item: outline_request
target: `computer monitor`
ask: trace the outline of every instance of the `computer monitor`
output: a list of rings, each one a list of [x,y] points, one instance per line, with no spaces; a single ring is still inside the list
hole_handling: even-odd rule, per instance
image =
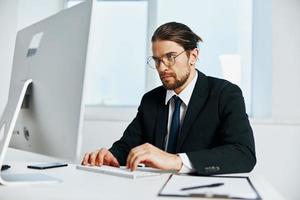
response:
[[[84,87],[89,37],[92,5],[93,1],[87,1],[76,6],[62,11],[57,14],[30,26],[18,32],[16,42],[8,101],[0,122],[0,166],[3,162],[9,141],[11,147],[62,158],[72,161],[77,161],[80,152],[81,140],[81,133],[83,124],[84,102]]]

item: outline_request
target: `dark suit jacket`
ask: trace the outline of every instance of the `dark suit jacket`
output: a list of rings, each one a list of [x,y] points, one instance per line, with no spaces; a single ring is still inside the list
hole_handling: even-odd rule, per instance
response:
[[[198,173],[204,175],[227,173],[237,173],[248,172],[252,170],[256,163],[255,148],[252,130],[245,109],[244,100],[241,91],[239,87],[225,80],[209,77],[198,71],[198,78],[183,122],[177,144],[177,153],[186,153]],[[168,110],[169,106],[165,104],[166,90],[161,86],[145,94],[142,99],[136,116],[126,129],[121,139],[114,143],[110,150],[117,159],[121,165],[125,165],[128,153],[133,148],[147,142],[152,144],[161,149],[164,149],[164,140],[167,133]]]

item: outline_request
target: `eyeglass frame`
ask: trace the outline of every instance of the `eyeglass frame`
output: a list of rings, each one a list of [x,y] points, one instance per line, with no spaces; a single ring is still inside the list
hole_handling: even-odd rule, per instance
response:
[[[178,54],[174,56],[174,55],[171,54],[176,52],[170,52],[165,54],[158,58],[157,58],[153,56],[148,57],[147,61],[147,65],[151,68],[154,69],[158,69],[161,63],[163,63],[166,67],[170,67],[174,66],[176,62],[176,58],[182,54],[182,53],[187,51],[189,50],[184,50]],[[170,65],[171,64],[167,65],[166,64],[162,58],[165,57],[166,57],[167,60],[169,58],[165,56],[168,56],[170,54],[170,57],[172,57],[174,63]],[[149,64],[152,58],[153,62],[154,60],[155,66],[153,66],[150,64]],[[157,63],[155,59],[158,59],[159,63],[157,64],[155,63]]]

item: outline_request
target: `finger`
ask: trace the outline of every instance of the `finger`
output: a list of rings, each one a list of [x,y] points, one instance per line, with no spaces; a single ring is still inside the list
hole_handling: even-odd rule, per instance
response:
[[[95,165],[98,166],[100,166],[100,156],[99,158],[100,154],[100,149],[97,153],[95,161]]]
[[[130,154],[127,159],[128,161],[127,160],[128,167],[126,167],[131,169],[132,167],[133,160],[135,160],[137,156],[141,155],[145,153],[149,153],[153,151],[157,147],[155,147],[152,145],[148,143],[144,143],[144,144],[137,147],[133,149],[132,150],[131,154]]]
[[[107,155],[109,156],[109,164],[108,165],[116,167],[120,167],[120,166],[118,161],[112,153],[108,150],[107,153],[108,151]]]
[[[136,159],[142,155],[148,153],[148,151],[143,149],[139,150],[139,151],[134,153],[129,161],[128,165],[129,163],[129,168],[132,169],[133,168],[133,164]],[[137,164],[139,164],[138,162]]]
[[[127,157],[126,164],[126,168],[128,168],[129,170],[130,166],[129,164],[130,162],[131,158],[132,160],[132,155],[133,157],[135,152],[134,149],[132,149],[129,153]]]
[[[129,162],[132,156],[132,151],[130,151],[127,157],[126,164],[126,168],[129,169],[130,167],[129,166]]]
[[[115,157],[113,161],[113,166],[118,167],[120,167],[120,165],[117,159]]]
[[[117,159],[112,155],[113,156],[112,160],[111,165],[115,167],[120,167],[120,165]]]
[[[120,166],[119,163],[112,153],[109,150],[105,149],[101,149],[98,154],[97,160],[98,162],[98,166],[106,165],[119,167]]]
[[[112,165],[113,159],[113,155],[111,155],[108,151],[106,155],[105,153],[105,156],[103,158],[103,165]]]
[[[127,158],[126,165],[127,169],[130,169],[131,167],[131,163],[133,158],[135,158],[137,153],[139,152],[135,151],[132,151],[135,149],[132,149],[129,153]]]
[[[99,166],[103,166],[101,165],[105,164],[107,163],[104,163],[104,157],[106,157],[106,155],[110,152],[106,149],[103,148],[99,151],[98,156]]]
[[[96,152],[94,152],[90,154],[89,158],[89,162],[91,165],[95,165],[95,161],[98,153],[98,151]]]
[[[89,153],[85,153],[84,157],[81,164],[83,165],[87,165],[88,163],[89,157]]]
[[[130,161],[134,155],[142,150],[144,150],[147,145],[147,143],[136,147],[132,149],[131,150],[128,155],[126,163],[126,167],[129,168],[130,168],[130,164],[129,166]]]
[[[103,158],[103,165],[114,166],[114,167],[118,167],[120,166],[118,161],[111,152],[107,150],[106,153]]]
[[[131,171],[135,171],[137,168],[138,164],[144,161],[149,159],[149,154],[147,153],[143,153],[145,154],[140,154],[139,156],[134,159],[131,165]]]

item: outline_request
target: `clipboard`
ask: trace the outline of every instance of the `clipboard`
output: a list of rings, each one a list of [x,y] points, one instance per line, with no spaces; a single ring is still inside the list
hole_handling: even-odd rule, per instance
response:
[[[249,177],[239,176],[200,176],[180,175],[172,174],[163,186],[159,192],[158,196],[175,197],[182,197],[213,198],[236,199],[259,200],[263,199],[261,197],[253,185]],[[216,183],[224,183],[218,187],[201,187],[197,189],[186,190],[182,190],[183,188],[207,185]]]

